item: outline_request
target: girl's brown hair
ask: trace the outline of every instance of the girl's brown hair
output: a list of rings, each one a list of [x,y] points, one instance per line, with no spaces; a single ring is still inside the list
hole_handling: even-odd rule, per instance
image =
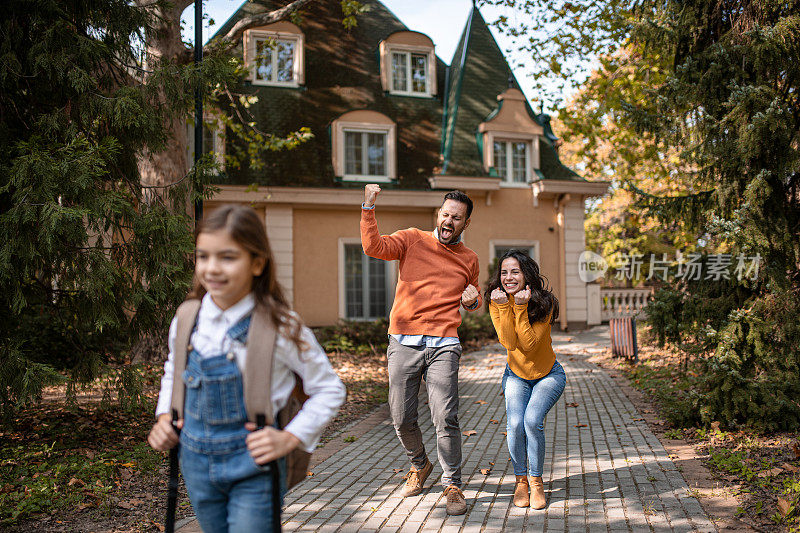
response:
[[[274,261],[267,235],[265,225],[253,209],[238,205],[225,205],[216,209],[199,223],[195,231],[195,245],[199,234],[226,230],[234,240],[254,257],[259,257],[265,259],[265,266],[260,275],[254,277],[252,289],[257,305],[265,310],[283,335],[292,341],[301,351],[307,348],[306,343],[301,339],[302,323],[297,314],[293,312],[276,279]],[[192,289],[186,299],[202,299],[206,291],[195,274]]]

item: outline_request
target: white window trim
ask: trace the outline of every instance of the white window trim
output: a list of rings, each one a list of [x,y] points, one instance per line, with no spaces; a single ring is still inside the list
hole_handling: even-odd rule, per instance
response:
[[[493,261],[496,255],[496,249],[499,247],[531,248],[533,248],[534,252],[532,258],[541,266],[539,259],[540,251],[540,242],[537,240],[528,240],[501,239],[497,240],[490,240],[489,247],[489,254],[490,262]]]
[[[357,122],[345,122],[339,121],[335,123],[336,143],[335,147],[337,164],[336,175],[347,181],[374,182],[388,183],[396,178],[396,124],[381,124]],[[386,133],[386,175],[382,176],[356,175],[346,174],[345,155],[345,131],[372,133]]]
[[[361,242],[360,238],[354,238],[340,237],[338,240],[338,291],[339,319],[344,320],[369,321],[375,320],[371,318],[347,318],[345,265],[345,245],[357,245],[361,246]],[[398,261],[386,261],[387,273],[386,279],[387,285],[387,303],[389,308],[392,309],[395,294],[398,275]]]
[[[246,59],[246,64],[250,70],[250,80],[253,85],[285,87],[298,87],[304,83],[304,35],[295,33],[285,32],[276,32],[256,30],[248,30],[247,34]],[[293,72],[292,81],[288,82],[275,82],[257,79],[255,69],[255,62],[257,46],[257,40],[269,39],[290,40],[295,42],[293,62]]]
[[[485,141],[484,146],[485,156],[484,163],[487,170],[491,167],[494,167],[494,141],[507,142],[526,142],[526,158],[527,162],[526,169],[526,180],[524,183],[511,181],[510,175],[505,176],[501,176],[502,180],[500,186],[506,188],[528,188],[533,180],[534,170],[540,168],[540,161],[539,136],[537,135],[497,131],[489,131],[485,133]]]
[[[383,59],[386,62],[388,90],[390,95],[429,98],[434,95],[435,72],[436,64],[434,50],[427,47],[421,47],[397,44],[387,44],[385,50],[385,55]],[[425,55],[427,57],[426,92],[398,91],[393,89],[392,53],[403,53],[408,54],[407,72],[408,76],[407,80],[410,88],[412,84],[411,71],[411,54]]]

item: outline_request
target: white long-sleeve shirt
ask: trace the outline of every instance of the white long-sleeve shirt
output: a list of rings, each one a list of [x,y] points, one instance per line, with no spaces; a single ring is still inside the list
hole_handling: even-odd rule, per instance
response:
[[[325,425],[333,419],[345,398],[345,388],[338,376],[334,372],[326,355],[309,328],[303,326],[301,335],[307,346],[306,350],[300,352],[292,341],[278,334],[273,359],[271,394],[274,413],[278,413],[287,403],[295,384],[294,372],[302,377],[304,391],[309,397],[298,414],[284,429],[297,437],[307,452],[312,452],[318,442]],[[191,337],[190,343],[204,358],[233,353],[239,370],[244,373],[246,357],[246,345],[229,338],[226,334],[231,327],[252,311],[255,305],[254,295],[250,294],[226,310],[221,310],[207,293],[203,298],[197,320],[197,326]],[[174,367],[174,347],[178,321],[174,318],[170,326],[168,339],[169,353],[164,369],[156,412],[156,416],[170,412]]]

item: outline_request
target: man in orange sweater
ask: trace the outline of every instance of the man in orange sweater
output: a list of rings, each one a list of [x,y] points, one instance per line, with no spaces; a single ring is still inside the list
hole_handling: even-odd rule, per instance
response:
[[[432,420],[437,432],[438,458],[443,471],[442,479],[447,497],[447,514],[458,515],[466,512],[466,504],[461,488],[461,436],[458,419],[458,368],[462,349],[456,332],[461,322],[459,306],[472,311],[480,306],[480,294],[477,288],[479,272],[477,255],[461,242],[461,234],[469,224],[473,205],[469,197],[459,190],[447,193],[438,214],[436,227],[432,233],[413,228],[398,231],[390,235],[380,235],[375,216],[375,201],[380,191],[379,185],[369,184],[365,188],[360,227],[362,244],[365,255],[384,260],[399,260],[399,276],[393,308],[390,314],[388,360],[389,386],[389,404],[395,430],[412,464],[402,492],[405,497],[419,494],[433,467],[426,454],[418,421],[418,395],[421,379],[425,378]]]

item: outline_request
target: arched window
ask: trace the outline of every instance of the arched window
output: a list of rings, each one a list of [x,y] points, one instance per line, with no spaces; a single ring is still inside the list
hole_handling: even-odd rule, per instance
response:
[[[540,167],[539,138],[543,133],[543,128],[528,115],[523,93],[516,88],[510,88],[498,96],[500,104],[478,128],[479,140],[482,145],[484,169],[491,174],[502,178],[501,185],[527,187],[534,177],[534,171]]]
[[[436,95],[436,57],[434,51],[434,45],[431,39],[423,34],[411,31],[400,31],[392,34],[380,43],[381,69],[381,78],[383,89],[393,95],[425,97]]]
[[[333,168],[336,176],[348,181],[381,181],[386,182],[396,179],[396,124],[388,117],[378,112],[366,110],[357,110],[343,114],[331,123]]]
[[[246,64],[250,70],[250,81],[255,85],[261,85],[295,87],[304,84],[304,35],[298,26],[286,21],[276,23],[248,30],[244,34],[243,46]]]

